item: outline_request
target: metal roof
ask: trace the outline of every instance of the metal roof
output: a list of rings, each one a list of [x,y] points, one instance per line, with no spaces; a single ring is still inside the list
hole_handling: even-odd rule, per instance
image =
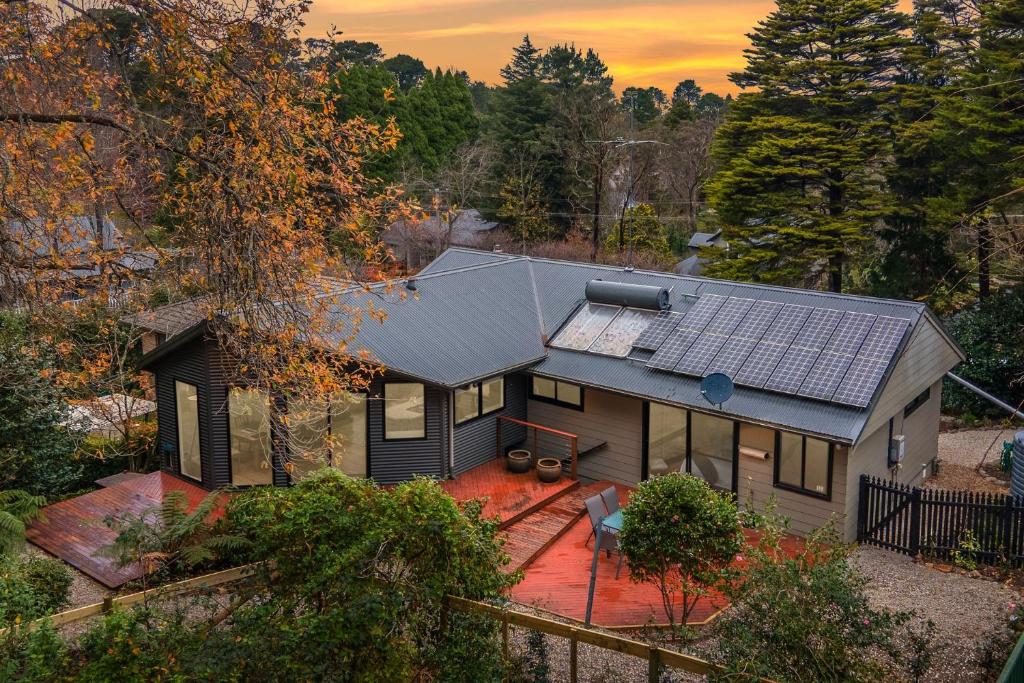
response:
[[[545,347],[547,343],[584,300],[586,283],[595,279],[668,287],[672,311],[685,312],[701,295],[716,294],[905,318],[913,328],[928,310],[923,304],[771,286],[748,284],[617,267],[454,248],[448,250],[414,278],[415,290],[356,289],[349,291],[337,312],[339,324],[351,318],[352,308],[374,307],[387,313],[383,324],[366,317],[348,348],[367,351],[384,366],[397,373],[449,388],[518,369],[530,368],[530,372],[714,413],[699,392],[699,379],[651,370],[641,361]],[[867,420],[872,408],[859,409],[738,386],[723,412],[753,422],[776,425],[852,443]],[[167,306],[145,315],[147,321],[160,321]],[[176,318],[173,324],[162,324],[162,329],[182,329],[182,321]],[[137,315],[137,324],[147,324]]]

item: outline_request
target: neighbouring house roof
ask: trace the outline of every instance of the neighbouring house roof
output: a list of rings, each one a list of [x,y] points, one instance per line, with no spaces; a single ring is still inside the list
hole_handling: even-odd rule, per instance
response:
[[[381,240],[393,248],[400,248],[412,245],[418,245],[442,247],[446,244],[452,246],[475,247],[480,245],[480,241],[485,235],[499,226],[496,222],[485,220],[477,209],[468,209],[459,213],[451,225],[446,219],[430,216],[419,219],[400,220],[393,223],[381,234]]]
[[[712,233],[696,232],[692,235],[688,243],[688,248],[701,248],[715,246],[716,242],[721,238],[722,231],[720,230]]]
[[[71,405],[65,424],[70,428],[85,433],[117,434],[124,424],[130,420],[155,412],[156,408],[155,402],[143,398],[121,394],[111,394],[75,403]]]
[[[46,257],[52,253],[70,259],[81,256],[84,263],[88,261],[88,255],[97,250],[97,240],[103,251],[122,251],[117,261],[122,268],[133,271],[143,271],[153,269],[158,257],[149,251],[133,249],[109,217],[104,216],[101,221],[90,215],[68,216],[58,228],[42,230],[39,222],[31,222],[27,224],[18,220],[11,220],[4,223],[4,228],[19,247],[38,257]],[[83,265],[83,267],[71,269],[72,273],[80,278],[99,274],[99,266]]]
[[[785,305],[825,310],[832,316],[898,319],[905,330],[888,351],[886,378],[923,317],[938,325],[924,304],[772,286],[750,284],[601,265],[450,248],[412,280],[414,291],[399,284],[393,292],[381,288],[350,290],[345,306],[372,306],[387,313],[385,322],[366,321],[362,324],[348,348],[367,350],[390,371],[449,388],[521,368],[536,374],[700,410],[714,411],[700,394],[700,378],[651,367],[652,352],[635,348],[624,358],[551,347],[548,343],[585,302],[586,284],[594,280],[649,285],[668,289],[671,312],[680,319],[700,302],[740,300],[778,308]],[[733,396],[723,407],[721,413],[757,423],[781,426],[854,444],[870,415],[873,403],[861,407],[738,385]],[[146,313],[151,324],[165,330],[187,328],[180,304]],[[337,314],[347,321],[351,308],[340,307]],[[886,382],[883,378],[873,393],[876,398]],[[159,347],[146,358],[163,355]],[[960,358],[964,355],[946,336]]]
[[[677,275],[696,276],[701,275],[708,260],[697,255],[693,255],[677,263],[672,271]]]

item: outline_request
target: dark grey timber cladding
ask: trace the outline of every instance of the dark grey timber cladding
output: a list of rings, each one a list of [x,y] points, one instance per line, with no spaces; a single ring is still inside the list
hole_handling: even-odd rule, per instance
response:
[[[180,464],[178,454],[177,420],[174,384],[176,380],[196,386],[198,391],[202,485],[207,488],[215,488],[218,484],[212,466],[212,456],[217,446],[212,438],[211,419],[211,405],[212,401],[207,362],[207,342],[198,339],[159,361],[152,369],[155,375],[157,404],[158,436],[157,448],[162,468],[169,472],[180,475]],[[169,452],[165,454],[165,444],[169,445]]]
[[[416,475],[442,477],[446,474],[447,450],[446,431],[447,419],[445,391],[429,384],[425,386],[426,435],[424,439],[384,441],[384,420],[382,395],[384,381],[406,382],[411,380],[396,378],[386,378],[375,382],[368,405],[369,474],[376,482],[387,484],[396,483],[410,479]]]
[[[458,475],[495,458],[496,454],[496,424],[498,416],[504,415],[526,421],[528,388],[526,375],[505,375],[505,406],[502,410],[456,426],[454,430],[455,456],[455,470],[453,474]],[[505,422],[502,426],[502,441],[505,448],[512,446],[524,440],[526,436],[526,427]]]
[[[210,405],[210,414],[212,453],[212,470],[216,487],[231,485],[231,478],[230,448],[228,418],[228,389],[231,383],[232,374],[230,361],[216,343],[208,343],[206,347],[208,362]]]

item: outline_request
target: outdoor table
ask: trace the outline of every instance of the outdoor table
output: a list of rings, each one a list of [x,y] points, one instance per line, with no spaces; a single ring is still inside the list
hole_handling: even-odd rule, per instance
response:
[[[601,523],[604,528],[617,532],[622,530],[623,520],[622,511],[621,509],[603,518]]]

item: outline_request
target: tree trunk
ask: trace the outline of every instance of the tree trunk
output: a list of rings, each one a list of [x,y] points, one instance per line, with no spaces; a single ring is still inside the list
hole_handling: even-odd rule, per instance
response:
[[[829,206],[829,214],[833,217],[841,216],[843,212],[843,192],[840,184],[842,180],[842,172],[838,169],[831,169],[828,174],[829,182],[828,186]],[[844,254],[841,252],[829,257],[829,290],[840,294],[842,290],[842,282]]]
[[[983,216],[978,223],[977,234],[978,283],[979,289],[979,298],[983,299],[989,296],[991,292],[990,287],[990,273],[991,243],[992,235],[991,226],[988,218]]]

